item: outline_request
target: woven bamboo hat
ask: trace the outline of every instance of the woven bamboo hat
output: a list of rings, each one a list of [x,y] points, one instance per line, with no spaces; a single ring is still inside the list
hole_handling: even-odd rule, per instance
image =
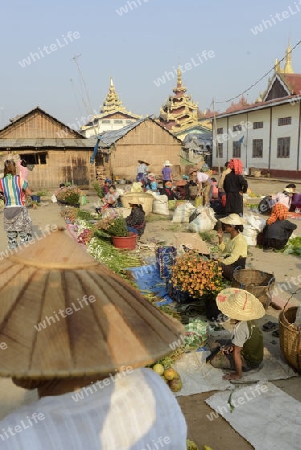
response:
[[[118,276],[96,261],[64,231],[55,231],[0,263],[0,343],[5,342],[7,346],[6,351],[1,351],[0,368],[0,376],[20,378],[30,380],[50,380],[56,378],[62,379],[72,377],[107,376],[123,366],[142,367],[155,361],[171,351],[170,344],[177,341],[184,332],[182,324],[157,309],[137,291]]]
[[[245,221],[242,217],[235,213],[231,213],[233,214],[230,214],[226,217],[219,219],[222,223],[233,226],[239,225],[243,225],[245,222]]]
[[[216,299],[217,306],[220,311],[225,315],[233,319],[240,321],[245,321],[257,319],[262,318],[265,314],[265,310],[261,302],[252,294],[246,291],[241,289],[232,288],[228,288],[221,291],[218,295]]]

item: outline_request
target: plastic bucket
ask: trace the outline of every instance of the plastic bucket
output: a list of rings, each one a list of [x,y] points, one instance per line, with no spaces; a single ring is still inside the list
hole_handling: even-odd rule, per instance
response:
[[[133,250],[136,248],[137,236],[135,233],[130,233],[130,235],[126,237],[114,236],[112,236],[112,242],[115,248],[124,249]]]

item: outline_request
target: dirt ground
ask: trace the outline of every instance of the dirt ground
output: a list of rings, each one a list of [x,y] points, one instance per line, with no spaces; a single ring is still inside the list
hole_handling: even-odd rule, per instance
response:
[[[201,450],[205,444],[210,446],[213,450],[231,450],[235,448],[242,450],[254,448],[238,434],[231,427],[223,418],[219,417],[210,423],[206,415],[213,410],[203,401],[215,393],[211,392],[184,397],[177,397],[186,419],[188,427],[188,438],[194,440]],[[259,248],[249,247],[248,267],[274,273],[277,283],[284,283],[294,277],[299,277],[301,266],[301,259],[296,257],[279,253],[264,253]],[[8,379],[0,379],[0,419],[4,417],[22,404],[29,403],[37,398],[36,391],[29,392],[17,387]],[[40,235],[47,225],[55,224],[59,226],[64,226],[64,222],[60,215],[60,206],[45,201],[45,205],[41,206],[34,210],[30,210],[36,236]],[[171,241],[174,231],[184,231],[185,225],[174,225],[169,218],[165,220],[155,221],[148,224],[142,241],[150,242],[156,240]],[[267,195],[281,191],[290,180],[280,182],[275,180],[249,178],[248,182],[253,193]],[[293,397],[301,402],[301,385],[300,376],[285,380],[276,381],[274,384]],[[276,321],[280,312],[269,306],[263,321],[271,320]],[[6,235],[1,224],[0,229],[0,252],[5,252],[7,245]],[[265,333],[265,339],[270,342],[274,341],[275,352],[280,354],[279,339],[272,338],[271,333]],[[95,197],[93,193],[87,193],[89,202],[84,208],[88,210],[92,208]],[[301,300],[301,290],[289,301],[297,306]],[[289,292],[280,293],[278,300],[287,300],[293,290],[289,288]],[[301,220],[292,220],[298,227],[294,234],[301,236]],[[297,191],[301,193],[301,180],[297,185]]]

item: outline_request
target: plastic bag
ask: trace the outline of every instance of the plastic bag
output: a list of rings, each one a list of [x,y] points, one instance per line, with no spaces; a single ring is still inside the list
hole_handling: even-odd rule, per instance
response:
[[[185,202],[185,203],[180,204],[175,210],[173,215],[172,222],[177,223],[189,223],[189,218],[191,214],[194,210],[195,209],[193,205],[189,202]]]
[[[189,231],[196,232],[196,233],[209,231],[213,230],[215,225],[217,221],[214,215],[214,212],[212,208],[208,207],[200,207],[196,209],[199,213],[199,214],[196,218],[196,219],[191,222],[188,227]]]

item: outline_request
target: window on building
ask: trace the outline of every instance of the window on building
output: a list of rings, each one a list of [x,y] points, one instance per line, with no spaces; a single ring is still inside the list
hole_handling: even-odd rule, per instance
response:
[[[39,154],[27,154],[21,155],[21,158],[25,160],[29,165],[37,165],[42,164],[40,165],[47,164],[47,153],[41,153]]]
[[[242,130],[242,126],[240,125],[234,125],[233,127],[233,131],[241,131]]]
[[[127,121],[126,119],[126,124],[130,124],[134,121],[128,119]]]
[[[290,156],[290,137],[285,137],[283,138],[278,138],[277,143],[277,158],[289,158]]]
[[[262,121],[260,122],[253,122],[253,129],[258,129],[263,128],[263,123]]]
[[[253,150],[252,157],[255,158],[262,158],[263,156],[263,139],[253,139]]]
[[[235,158],[241,158],[241,143],[238,141],[233,141],[233,153],[232,157]]]
[[[286,117],[282,118],[278,118],[278,126],[289,125],[291,124],[291,119],[293,118],[289,117]]]
[[[223,128],[221,127],[222,128],[217,128],[217,134],[223,134]]]
[[[216,149],[216,157],[219,158],[223,158],[223,143],[218,143]]]
[[[119,119],[115,119],[114,122],[116,124],[122,124],[123,122],[123,121]]]
[[[110,120],[108,119],[104,119],[103,118],[102,123],[106,123],[106,124],[110,123]]]

